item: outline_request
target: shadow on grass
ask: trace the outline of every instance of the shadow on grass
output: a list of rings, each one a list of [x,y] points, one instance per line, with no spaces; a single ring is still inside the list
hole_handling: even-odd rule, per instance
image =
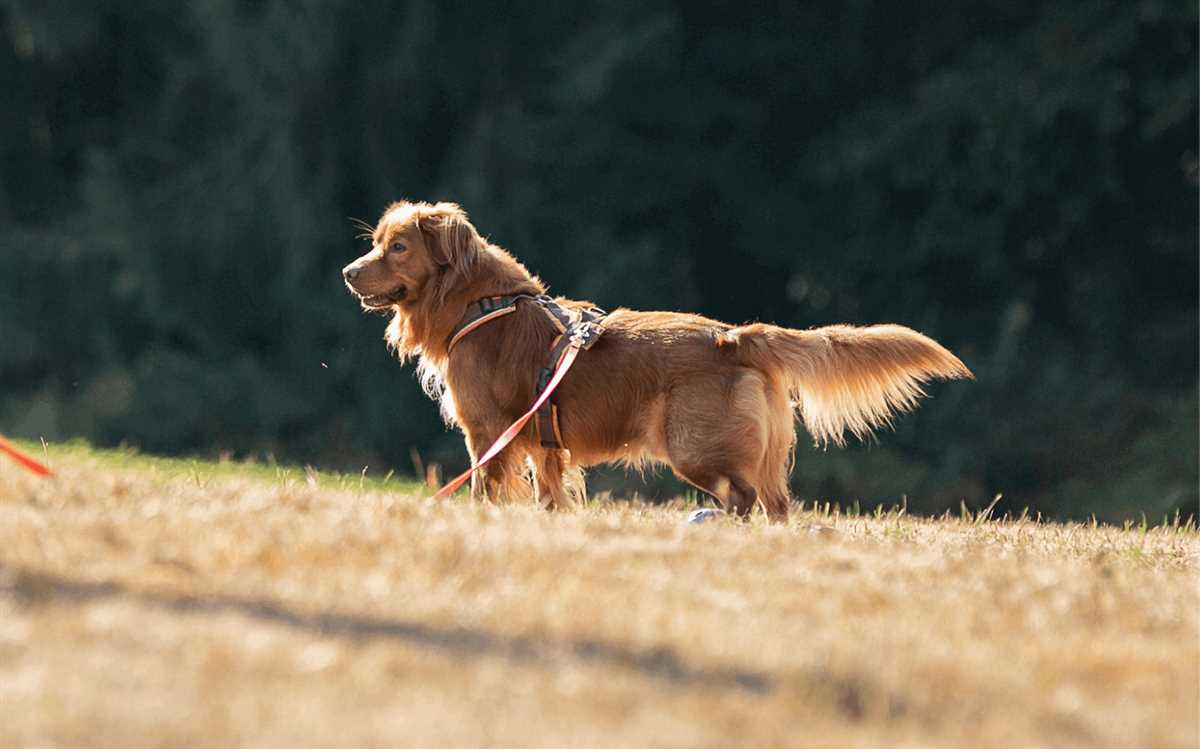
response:
[[[120,583],[83,581],[0,565],[0,595],[9,595],[25,606],[119,598],[141,605],[187,614],[234,613],[253,619],[288,626],[314,635],[344,637],[359,641],[388,640],[440,650],[457,655],[497,656],[524,663],[543,661],[558,655],[566,655],[586,662],[626,668],[680,687],[734,689],[755,694],[766,694],[774,688],[773,680],[763,673],[734,669],[706,669],[690,667],[668,648],[636,649],[590,638],[559,640],[505,636],[467,627],[440,627],[417,622],[329,612],[309,613],[294,610],[274,601],[221,595],[203,596],[136,590]]]

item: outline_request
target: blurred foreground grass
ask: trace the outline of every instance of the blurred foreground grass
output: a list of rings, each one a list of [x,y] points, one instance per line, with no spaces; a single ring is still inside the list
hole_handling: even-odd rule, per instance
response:
[[[1200,697],[1197,580],[1200,539],[1193,526],[1129,527],[990,520],[983,514],[933,520],[910,517],[900,510],[863,515],[801,510],[786,527],[724,521],[684,525],[685,501],[663,507],[601,502],[565,513],[430,500],[425,490],[396,480],[224,462],[174,461],[77,445],[50,445],[44,454],[57,476],[41,481],[0,460],[0,746],[831,746],[1196,746]]]

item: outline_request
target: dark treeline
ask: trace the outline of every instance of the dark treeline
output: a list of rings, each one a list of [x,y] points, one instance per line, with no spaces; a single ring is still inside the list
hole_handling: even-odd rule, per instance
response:
[[[906,494],[914,511],[984,504],[995,494],[1059,517],[1156,517],[1197,500],[1197,7],[1195,2],[867,1],[811,3],[619,2],[534,3],[214,0],[199,2],[0,0],[0,433],[133,444],[148,451],[237,454],[405,472],[413,446],[427,459],[461,467],[466,453],[407,372],[390,360],[381,340],[385,320],[363,315],[341,286],[338,269],[364,249],[349,218],[372,220],[396,197],[458,200],[490,238],[512,250],[560,293],[614,306],[693,310],[735,322],[757,319],[797,326],[898,321],[933,335],[963,357],[979,381],[933,386],[933,398],[868,447],[798,453],[794,487],[801,498],[893,503]]]

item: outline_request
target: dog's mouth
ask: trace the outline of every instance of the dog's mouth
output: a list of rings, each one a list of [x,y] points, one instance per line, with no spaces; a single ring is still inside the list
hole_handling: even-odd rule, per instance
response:
[[[404,300],[408,291],[405,286],[401,285],[391,291],[383,294],[369,295],[358,294],[361,303],[363,307],[373,309],[389,307]]]

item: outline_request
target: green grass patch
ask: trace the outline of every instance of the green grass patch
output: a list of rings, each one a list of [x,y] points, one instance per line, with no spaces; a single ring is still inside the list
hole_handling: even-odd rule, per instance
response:
[[[410,493],[428,492],[426,485],[408,476],[396,476],[394,471],[372,470],[365,468],[359,474],[320,470],[312,466],[284,465],[262,461],[223,459],[213,460],[196,457],[170,457],[145,454],[133,447],[99,448],[77,439],[66,442],[51,443],[22,440],[10,440],[54,471],[73,464],[85,464],[111,472],[133,473],[170,479],[187,478],[199,483],[225,479],[246,480],[278,485],[296,482],[314,482],[321,486],[340,489],[383,490]]]

